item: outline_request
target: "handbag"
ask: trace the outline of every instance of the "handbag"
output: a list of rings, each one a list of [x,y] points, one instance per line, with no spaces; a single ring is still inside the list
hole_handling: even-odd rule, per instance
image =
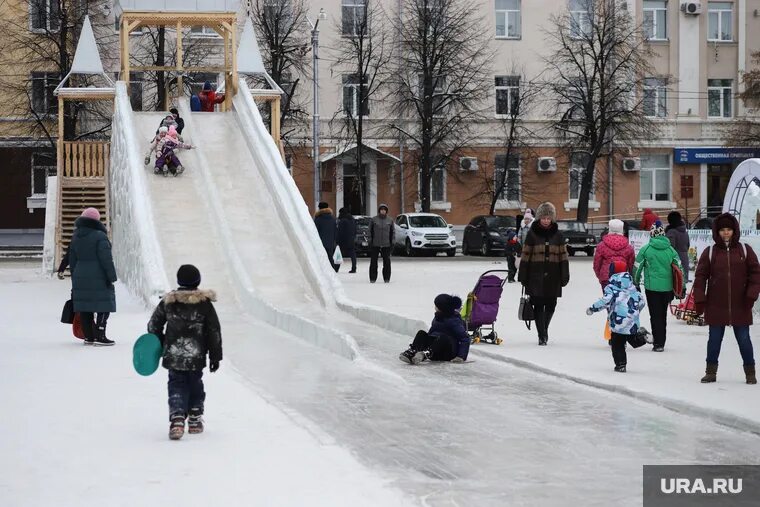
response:
[[[630,336],[627,341],[633,348],[638,348],[643,346],[650,342],[648,339],[649,333],[647,329],[643,327],[640,327],[636,334]]]
[[[74,337],[81,339],[85,339],[85,335],[82,323],[80,314],[76,312],[74,319],[72,323],[72,330]]]
[[[61,323],[70,324],[74,324],[74,319],[75,313],[73,309],[73,302],[70,298],[64,305],[61,316]]]
[[[680,299],[684,299],[685,295],[685,286],[684,282],[683,273],[676,263],[671,263],[671,267],[673,283],[673,290],[675,298]]]
[[[520,299],[518,310],[518,319],[524,322],[529,331],[531,327],[531,323],[534,319],[534,314],[532,305],[530,302],[530,296],[525,294],[525,287],[523,286]]]

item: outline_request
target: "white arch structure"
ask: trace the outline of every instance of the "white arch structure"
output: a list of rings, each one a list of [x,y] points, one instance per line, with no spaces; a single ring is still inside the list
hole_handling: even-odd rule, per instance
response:
[[[723,206],[723,212],[730,212],[738,218],[742,229],[756,229],[756,216],[760,210],[760,167],[760,158],[754,158],[743,161],[734,171],[728,185]]]

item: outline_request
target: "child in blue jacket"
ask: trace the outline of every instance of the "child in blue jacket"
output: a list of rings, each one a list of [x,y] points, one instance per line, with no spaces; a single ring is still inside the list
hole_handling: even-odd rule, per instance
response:
[[[466,361],[468,354],[471,340],[466,331],[465,324],[459,313],[463,301],[458,297],[440,293],[434,300],[435,308],[435,317],[428,332],[420,329],[408,349],[398,356],[401,361],[411,364],[418,364],[426,360],[437,361],[448,361],[460,363]]]
[[[591,315],[595,312],[607,309],[611,334],[610,343],[616,372],[626,372],[627,359],[626,350],[626,343],[635,338],[640,328],[640,312],[645,306],[644,298],[636,289],[626,263],[620,259],[610,263],[610,273],[609,284],[605,287],[603,297],[597,301],[586,311],[587,315]]]

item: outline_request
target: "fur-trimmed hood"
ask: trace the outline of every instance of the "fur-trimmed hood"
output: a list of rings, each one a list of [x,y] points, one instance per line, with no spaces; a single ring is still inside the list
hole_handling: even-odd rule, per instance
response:
[[[333,215],[333,211],[332,209],[328,207],[328,208],[319,209],[315,214],[315,218],[320,216],[328,214]]]
[[[166,304],[176,303],[193,304],[198,304],[205,301],[209,301],[213,302],[217,301],[217,296],[215,291],[211,290],[206,290],[197,289],[193,290],[175,290],[166,294],[163,299]]]

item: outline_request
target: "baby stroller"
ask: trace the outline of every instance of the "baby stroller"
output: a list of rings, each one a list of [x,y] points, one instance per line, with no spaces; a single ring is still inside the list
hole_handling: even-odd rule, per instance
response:
[[[498,336],[495,330],[495,322],[497,318],[503,287],[508,278],[508,270],[491,270],[483,273],[479,278],[473,291],[469,293],[461,313],[466,325],[466,329],[474,344],[482,341],[499,345],[504,341]],[[503,278],[492,273],[503,273]]]
[[[686,298],[677,303],[670,304],[671,313],[679,320],[684,320],[689,325],[695,325],[704,326],[705,324],[704,317],[697,314],[695,301],[692,288],[689,292]]]

